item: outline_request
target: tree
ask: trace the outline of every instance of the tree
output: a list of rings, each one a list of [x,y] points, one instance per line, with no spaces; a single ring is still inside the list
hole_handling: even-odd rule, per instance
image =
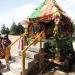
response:
[[[19,35],[25,32],[23,31],[25,30],[23,26],[22,26],[20,22],[19,22],[17,26],[15,22],[13,22],[13,23],[10,30],[10,34],[15,35]]]
[[[20,21],[17,26],[17,34],[19,35],[23,33],[24,33],[25,29],[21,24]]]
[[[7,26],[6,30],[6,34],[9,34],[10,32],[9,28]]]
[[[15,35],[17,34],[17,26],[15,22],[14,21],[10,29],[10,34]]]
[[[6,28],[4,23],[2,26],[1,32],[2,34],[6,34]]]

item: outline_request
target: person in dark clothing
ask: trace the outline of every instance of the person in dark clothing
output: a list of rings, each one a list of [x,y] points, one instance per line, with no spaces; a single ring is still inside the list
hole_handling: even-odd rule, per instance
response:
[[[8,53],[7,56],[8,54],[11,59],[10,52],[10,47],[8,47],[11,43],[10,39],[8,38],[8,34],[6,34],[3,39],[2,42],[3,48],[5,52],[5,55],[7,53],[6,50],[7,46],[8,48]]]
[[[9,44],[10,46],[11,42],[8,37],[8,35],[5,35],[2,42],[3,46],[3,48],[6,48]]]

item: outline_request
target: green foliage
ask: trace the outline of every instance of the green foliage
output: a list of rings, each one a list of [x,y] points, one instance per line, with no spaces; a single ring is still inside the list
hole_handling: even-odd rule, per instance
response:
[[[17,31],[17,26],[15,22],[13,22],[13,23],[10,30],[10,34],[15,35],[17,34],[16,29]]]
[[[20,24],[22,23],[18,23],[17,26],[15,22],[13,22],[11,28],[10,29],[5,27],[5,24],[2,25],[1,32],[3,34],[7,34],[16,35],[20,35],[25,32],[25,28]]]
[[[45,42],[44,47],[45,52],[49,53],[51,53],[49,54],[54,56],[56,53],[57,55],[59,52],[62,57],[66,57],[68,54],[73,52],[72,39],[68,37],[60,37],[58,38],[57,37],[53,38],[51,40],[51,38],[47,41]]]
[[[22,27],[21,23],[17,23],[19,24],[17,26],[15,22],[13,22],[13,23],[10,30],[10,34],[15,35],[19,35],[25,32],[23,31],[25,30],[23,26]]]
[[[22,23],[18,23],[17,27],[17,31],[16,29],[18,35],[22,34],[23,32],[24,34],[25,28],[20,24]]]
[[[59,44],[60,52],[63,52],[61,53],[65,56],[70,53],[73,52],[72,39],[70,38],[64,38],[66,39],[62,38],[63,39],[59,40]]]
[[[1,30],[2,35],[3,34],[9,34],[10,32],[9,28],[6,28],[4,23]]]
[[[9,34],[10,32],[9,28],[7,26],[6,30],[6,34]]]
[[[6,28],[4,23],[3,25],[1,31],[2,34],[6,34]]]
[[[54,57],[56,53],[56,40],[54,39],[51,39],[47,40],[44,44],[44,48],[45,52],[49,54],[50,52],[50,55]]]

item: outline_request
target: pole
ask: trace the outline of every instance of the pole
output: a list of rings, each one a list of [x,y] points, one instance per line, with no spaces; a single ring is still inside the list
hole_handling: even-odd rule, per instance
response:
[[[8,46],[5,50],[5,56],[6,66],[8,70],[9,68],[9,63],[8,60],[9,62],[10,52],[10,48]]]
[[[42,47],[42,41],[40,41],[40,50]]]
[[[40,59],[39,66],[39,70],[41,70],[41,62],[42,60],[39,54]],[[42,41],[40,39],[40,51],[42,48]]]
[[[22,53],[22,75],[26,75],[25,72],[25,61],[26,51],[25,51],[23,52]]]

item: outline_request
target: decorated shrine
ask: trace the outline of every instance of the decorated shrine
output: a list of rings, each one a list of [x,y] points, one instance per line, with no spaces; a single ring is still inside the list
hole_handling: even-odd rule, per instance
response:
[[[44,75],[43,73],[50,71],[52,70],[50,69],[55,69],[55,67],[58,67],[60,70],[60,68],[64,71],[70,71],[72,67],[71,65],[70,67],[70,56],[72,59],[73,63],[71,63],[73,66],[74,61],[75,62],[73,58],[73,55],[75,58],[75,53],[73,49],[72,42],[73,25],[73,24],[70,18],[70,16],[69,18],[65,11],[64,12],[56,2],[55,0],[44,0],[44,2],[37,8],[35,10],[29,18],[28,27],[28,29],[29,37],[33,37],[36,38],[36,34],[37,35],[43,31],[42,36],[41,35],[38,39],[41,37],[43,37],[40,40],[41,43],[43,39],[45,40],[43,48],[40,48],[39,53],[36,55],[35,56],[32,67],[28,70],[28,74],[26,75]],[[36,65],[39,65],[40,63],[40,67]],[[66,58],[69,57],[68,59]],[[62,62],[63,64],[60,63]],[[50,62],[49,60],[50,58]]]
[[[56,2],[55,0],[44,0],[44,2],[37,8],[35,10],[29,18],[28,31],[30,36],[36,35],[38,33],[42,31],[44,31],[44,38],[47,39],[45,38],[49,39],[47,38],[52,37],[56,35],[60,35],[61,36],[62,34],[63,37],[68,36],[72,36],[73,31],[73,27],[72,24],[73,24],[71,20],[67,15],[65,11],[64,12]]]

